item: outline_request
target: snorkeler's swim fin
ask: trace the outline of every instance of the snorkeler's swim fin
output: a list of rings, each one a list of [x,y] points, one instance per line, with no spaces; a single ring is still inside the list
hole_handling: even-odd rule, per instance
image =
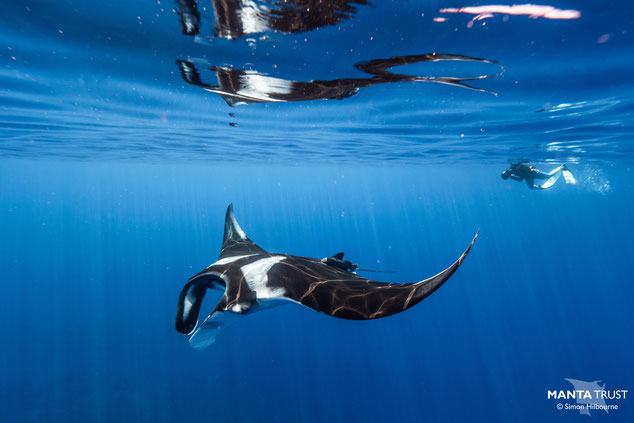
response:
[[[576,184],[577,182],[573,175],[569,170],[566,169],[561,171],[564,177],[566,184]]]
[[[552,187],[555,183],[561,176],[561,172],[557,172],[543,183],[544,184],[539,185],[540,190],[541,189],[547,189]]]
[[[568,168],[564,164],[554,171],[550,173],[553,175],[538,187],[542,189],[547,189],[553,186],[558,179],[563,175],[566,184],[576,184],[576,180],[573,175]]]

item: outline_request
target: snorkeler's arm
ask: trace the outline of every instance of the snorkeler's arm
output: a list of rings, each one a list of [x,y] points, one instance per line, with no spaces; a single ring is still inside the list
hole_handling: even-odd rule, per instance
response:
[[[522,181],[523,179],[522,177],[515,175],[511,175],[510,178],[517,181]]]

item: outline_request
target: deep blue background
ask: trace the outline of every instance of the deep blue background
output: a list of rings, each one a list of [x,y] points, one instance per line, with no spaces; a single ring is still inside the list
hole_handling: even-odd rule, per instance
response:
[[[0,393],[3,422],[138,421],[142,422],[227,421],[580,421],[578,412],[557,413],[554,401],[546,399],[546,390],[572,388],[563,378],[605,381],[607,389],[631,389],[634,318],[632,170],[612,166],[601,177],[612,189],[605,196],[589,188],[597,169],[578,164],[579,188],[562,184],[541,193],[499,177],[499,168],[485,166],[365,167],[310,166],[306,167],[157,165],[6,160],[0,163],[0,268],[3,296],[0,318],[3,336]],[[371,322],[338,320],[293,304],[250,316],[222,334],[211,348],[197,352],[172,328],[178,292],[188,278],[215,260],[220,248],[225,206],[233,201],[238,220],[248,235],[268,251],[320,257],[342,251],[364,267],[397,271],[382,277],[389,281],[414,281],[437,273],[457,258],[479,226],[482,233],[464,264],[446,285],[418,306],[399,315]],[[596,421],[632,421],[632,399],[626,399],[617,413],[592,412]],[[206,297],[203,313],[214,306],[219,294]]]

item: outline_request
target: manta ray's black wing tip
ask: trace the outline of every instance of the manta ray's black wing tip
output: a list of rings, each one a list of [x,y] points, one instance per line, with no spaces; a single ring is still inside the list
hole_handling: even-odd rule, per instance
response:
[[[479,226],[471,242],[465,251],[461,256],[459,260],[459,264],[461,264],[464,259],[470,251],[474,244],[478,236],[480,231],[480,227]]]
[[[419,285],[415,296],[419,300],[407,306],[410,307],[430,295],[449,279],[463,262],[469,253],[475,242],[480,232],[480,228],[478,228],[472,240],[466,249],[456,261],[450,266],[441,272],[434,276],[417,283]]]
[[[397,303],[393,304],[392,308],[377,311],[371,318],[383,317],[403,311],[414,306],[429,296],[439,288],[453,275],[463,262],[473,246],[479,234],[480,229],[479,227],[472,240],[466,249],[456,261],[450,266],[441,272],[434,276],[416,283],[404,284],[401,286],[409,293],[401,305]]]
[[[221,251],[219,258],[231,257],[241,255],[266,254],[266,251],[249,239],[236,220],[233,209],[233,205],[231,202],[227,208],[225,219],[224,236]]]

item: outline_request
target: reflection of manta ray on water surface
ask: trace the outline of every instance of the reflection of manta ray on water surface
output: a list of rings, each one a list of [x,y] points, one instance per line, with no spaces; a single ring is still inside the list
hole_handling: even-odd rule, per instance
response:
[[[355,95],[359,89],[378,84],[401,82],[431,82],[444,84],[490,93],[490,91],[466,85],[466,81],[485,79],[500,75],[504,70],[496,61],[459,55],[439,54],[431,54],[400,56],[357,63],[356,68],[372,76],[368,78],[345,78],[330,80],[295,81],[272,77],[257,72],[212,66],[210,69],[216,73],[218,85],[204,83],[195,64],[191,61],[177,60],[183,80],[188,83],[219,95],[231,106],[248,103],[269,102],[289,102],[300,101],[342,99]],[[422,77],[390,72],[388,69],[398,66],[409,65],[422,62],[438,62],[440,61],[478,62],[500,66],[501,71],[497,73],[464,78],[432,76]]]
[[[275,31],[283,33],[293,33],[304,32],[331,25],[335,25],[343,20],[351,18],[357,11],[356,5],[367,5],[367,0],[287,0],[279,1],[235,0],[210,0],[214,14],[214,36],[227,39],[235,39],[246,35],[268,31]],[[183,35],[196,35],[200,34],[201,19],[199,3],[207,3],[196,0],[176,0],[176,11],[179,16]]]
[[[268,253],[248,238],[237,222],[231,204],[227,210],[222,248],[218,260],[189,280],[182,289],[179,298],[175,325],[177,330],[184,334],[193,334],[189,341],[193,348],[202,349],[213,343],[219,331],[238,320],[244,315],[288,302],[297,303],[334,317],[355,320],[366,320],[384,317],[399,313],[417,304],[437,290],[461,265],[476,239],[477,233],[464,253],[449,267],[433,277],[414,283],[388,283],[369,280],[348,271],[338,265],[343,257],[343,253],[321,260],[284,254]],[[198,316],[207,289],[224,290],[224,295],[211,314],[198,327]]]
[[[343,99],[354,95],[361,89],[375,84],[420,81],[441,83],[486,92],[490,91],[469,86],[466,82],[500,75],[504,70],[497,62],[485,59],[456,55],[430,53],[432,54],[406,55],[357,63],[355,68],[373,76],[366,78],[342,78],[331,80],[296,81],[271,76],[252,70],[244,70],[209,65],[218,80],[217,86],[204,81],[194,60],[177,60],[182,78],[188,83],[219,95],[231,106],[248,103],[267,102],[289,102],[325,99]],[[368,4],[367,0],[289,0],[268,2],[249,0],[211,0],[214,18],[214,36],[219,38],[234,39],[250,34],[272,31],[289,34],[309,31],[337,24],[354,16],[359,6]],[[434,76],[415,76],[390,72],[390,68],[424,62],[437,62],[442,61],[479,62],[500,66],[498,73],[465,78]],[[176,0],[183,35],[198,35],[201,31],[200,1],[196,0]],[[207,62],[202,65],[208,67]]]

